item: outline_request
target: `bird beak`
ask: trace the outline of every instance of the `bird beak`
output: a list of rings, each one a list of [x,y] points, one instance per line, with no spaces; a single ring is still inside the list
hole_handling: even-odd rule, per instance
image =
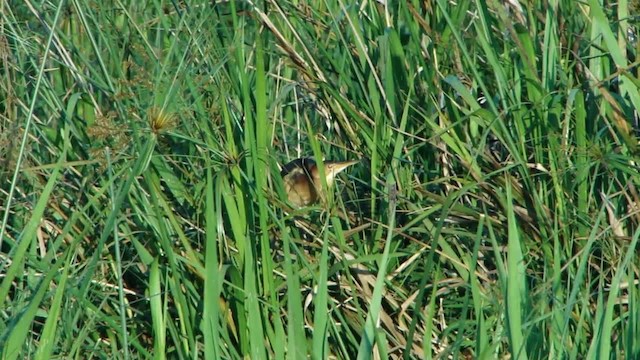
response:
[[[353,160],[355,161],[337,162],[327,162],[323,165],[325,165],[325,171],[335,176],[350,166],[355,164],[359,162],[358,160]]]
[[[347,161],[345,162],[325,162],[324,164],[325,174],[328,186],[331,186],[336,176],[350,166],[355,164],[360,161]]]

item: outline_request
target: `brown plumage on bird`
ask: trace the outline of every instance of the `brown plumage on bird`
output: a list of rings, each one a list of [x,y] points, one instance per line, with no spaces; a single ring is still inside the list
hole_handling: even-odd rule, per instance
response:
[[[310,158],[298,158],[284,165],[281,171],[285,186],[285,190],[287,194],[289,202],[298,207],[302,207],[310,205],[321,199],[326,199],[321,181],[318,167],[315,161]],[[324,161],[324,171],[327,187],[330,189],[337,175],[351,165],[358,163],[358,161],[348,161],[344,162]]]

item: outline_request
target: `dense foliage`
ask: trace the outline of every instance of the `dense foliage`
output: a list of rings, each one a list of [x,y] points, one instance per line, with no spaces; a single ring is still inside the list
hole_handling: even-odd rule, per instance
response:
[[[395,0],[345,0],[156,2],[87,0],[36,2],[25,0],[0,3],[0,347],[3,359],[95,358],[360,359],[437,358],[640,359],[640,300],[638,128],[638,1]],[[286,202],[278,165],[301,156],[338,160],[362,159],[339,177],[328,198],[314,206],[295,209]]]

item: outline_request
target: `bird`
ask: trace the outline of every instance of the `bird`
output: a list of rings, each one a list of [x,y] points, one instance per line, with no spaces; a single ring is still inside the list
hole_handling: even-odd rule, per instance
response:
[[[318,167],[316,161],[311,158],[298,158],[284,165],[280,173],[284,181],[285,189],[289,202],[299,208],[313,204],[320,199],[326,199]],[[327,188],[331,188],[335,178],[338,174],[350,166],[360,162],[357,160],[340,162],[338,161],[324,161],[324,171]]]

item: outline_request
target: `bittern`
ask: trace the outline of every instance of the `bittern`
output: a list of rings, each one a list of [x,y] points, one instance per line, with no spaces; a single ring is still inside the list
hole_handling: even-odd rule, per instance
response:
[[[281,175],[283,178],[288,199],[292,204],[298,207],[303,207],[313,204],[321,198],[326,199],[318,167],[315,161],[310,158],[298,158],[284,165],[281,171]],[[342,162],[326,161],[324,164],[324,171],[327,188],[330,189],[336,176],[348,167],[359,161],[350,161]]]

